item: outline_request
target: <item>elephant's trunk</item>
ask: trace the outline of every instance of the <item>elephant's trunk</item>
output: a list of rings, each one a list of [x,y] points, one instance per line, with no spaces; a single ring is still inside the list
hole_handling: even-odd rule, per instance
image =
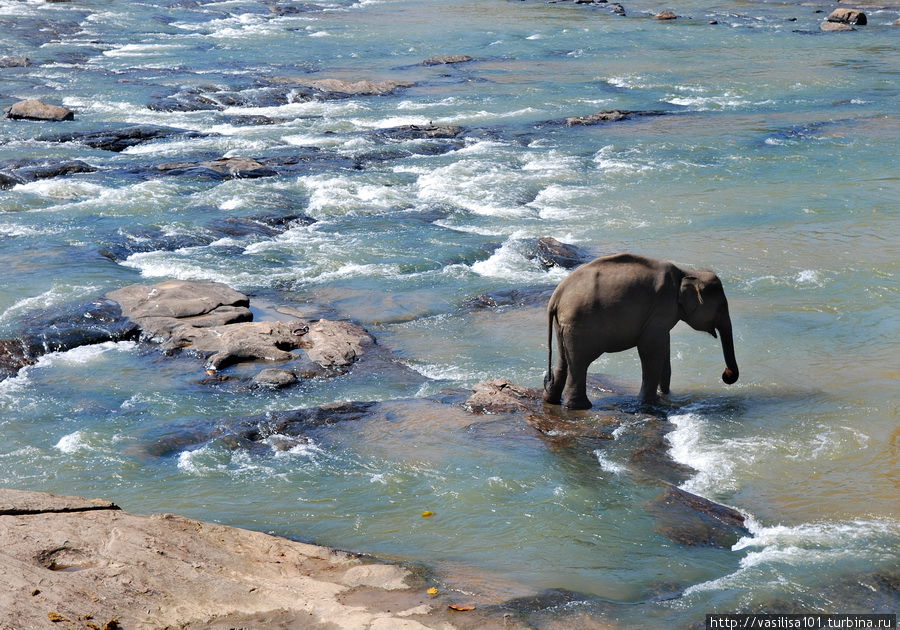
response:
[[[726,367],[722,375],[722,380],[727,384],[733,384],[739,379],[739,371],[735,356],[732,329],[730,318],[726,311],[717,325],[716,329],[721,339],[721,341]]]

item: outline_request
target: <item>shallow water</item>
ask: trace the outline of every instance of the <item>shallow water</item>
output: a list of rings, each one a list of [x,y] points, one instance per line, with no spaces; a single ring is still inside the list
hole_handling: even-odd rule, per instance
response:
[[[85,160],[100,171],[0,190],[0,337],[10,336],[30,310],[94,296],[124,285],[173,278],[220,280],[276,304],[323,305],[362,323],[422,379],[374,374],[309,382],[283,393],[249,393],[201,385],[199,364],[125,341],[53,354],[0,385],[0,485],[108,498],[135,512],[167,511],[428,564],[497,599],[558,587],[600,598],[551,613],[585,612],[637,628],[650,619],[684,628],[716,610],[893,611],[870,577],[896,570],[900,527],[897,520],[898,234],[896,158],[900,121],[896,10],[869,11],[869,24],[855,33],[814,34],[823,15],[793,3],[679,4],[680,20],[663,23],[647,18],[662,7],[639,0],[627,3],[625,19],[601,7],[530,2],[333,2],[322,10],[279,16],[260,3],[240,0],[177,8],[162,2],[64,4],[0,0],[0,55],[28,55],[38,66],[0,70],[0,101],[36,96],[77,110],[65,129],[94,130],[108,123],[153,123],[221,135],[149,142],[118,153],[32,139],[61,127],[2,119],[0,158],[51,157]],[[287,451],[232,451],[213,440],[158,454],[153,445],[213,420],[343,400],[392,400],[429,395],[499,376],[539,386],[546,361],[543,309],[469,310],[462,304],[483,291],[557,283],[567,272],[530,261],[521,239],[551,236],[601,254],[629,250],[719,272],[731,304],[742,381],[729,388],[717,380],[723,363],[717,342],[679,325],[673,332],[672,455],[698,471],[682,487],[738,508],[750,517],[752,534],[730,550],[683,548],[656,533],[645,505],[659,490],[635,472],[616,441],[596,453],[551,448],[524,426],[485,421],[423,403],[418,411],[386,401],[375,420],[318,431],[310,444]],[[393,95],[189,112],[153,111],[146,105],[188,86],[251,87],[259,76],[313,76],[416,81]],[[318,220],[274,237],[240,237],[172,251],[145,251],[116,263],[96,253],[102,246],[142,229],[197,236],[215,219],[293,212]],[[178,176],[146,179],[124,169],[219,157],[288,155],[315,146],[332,160],[302,173],[252,180],[208,181]],[[414,155],[345,165],[386,147],[373,130],[430,121],[464,126],[465,145],[443,154],[421,151],[423,141],[390,144]],[[572,128],[546,122],[612,108],[667,112],[612,124]],[[635,352],[602,357],[593,367],[636,394],[640,373]],[[454,66],[417,66],[432,55],[463,53],[478,60]],[[245,113],[285,119],[271,126],[234,124]],[[634,399],[618,396],[606,406],[631,408]]]

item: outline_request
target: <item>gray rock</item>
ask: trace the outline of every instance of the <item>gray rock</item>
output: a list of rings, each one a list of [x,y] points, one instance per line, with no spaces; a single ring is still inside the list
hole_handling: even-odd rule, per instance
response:
[[[552,237],[541,237],[535,241],[531,257],[539,262],[542,268],[547,269],[557,266],[569,269],[589,261],[594,258],[590,253],[574,245],[563,243]]]
[[[267,80],[273,83],[294,85],[311,88],[324,93],[342,95],[360,96],[371,95],[384,95],[399,89],[413,86],[414,82],[395,80],[384,80],[378,81],[366,80],[350,81],[332,78],[312,79],[305,77],[272,77]]]
[[[381,129],[377,132],[378,136],[390,139],[397,140],[434,139],[445,139],[456,138],[463,133],[463,128],[455,125],[431,125],[405,125],[391,128]]]
[[[8,189],[13,187],[24,182],[25,181],[19,178],[14,175],[0,171],[0,189]]]
[[[857,9],[843,8],[837,8],[828,15],[827,20],[829,22],[860,25],[867,25],[867,19],[866,14],[862,11]]]
[[[22,159],[5,160],[0,163],[0,188],[8,188],[19,183],[25,183],[43,179],[48,179],[72,174],[96,172],[97,169],[80,160],[72,160],[54,161],[50,159],[34,159],[26,158]]]
[[[273,368],[268,368],[258,373],[253,380],[253,385],[260,387],[265,387],[273,389],[277,389],[285,387],[298,382],[298,377],[293,371],[289,370]]]
[[[251,158],[236,157],[226,158],[222,157],[215,160],[193,163],[163,163],[156,166],[157,170],[172,174],[180,174],[197,169],[211,171],[218,174],[227,179],[237,179],[267,177],[277,175],[275,170]]]
[[[75,142],[89,146],[93,148],[115,152],[119,152],[136,145],[153,140],[165,138],[178,137],[183,139],[209,136],[206,134],[182,129],[153,125],[135,125],[129,127],[91,132],[78,132],[41,136],[35,139],[40,141],[53,142]]]
[[[68,108],[61,106],[47,104],[35,99],[30,99],[17,102],[5,110],[6,116],[11,119],[19,119],[49,121],[65,121],[74,119],[74,113]]]
[[[665,10],[661,12],[654,15],[654,19],[659,20],[673,20],[678,18],[679,16],[670,10]]]
[[[32,62],[26,57],[2,57],[0,60],[0,68],[27,67],[32,65]]]

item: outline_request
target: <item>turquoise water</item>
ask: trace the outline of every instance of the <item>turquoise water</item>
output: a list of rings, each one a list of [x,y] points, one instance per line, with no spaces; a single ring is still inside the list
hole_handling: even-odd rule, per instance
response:
[[[322,305],[362,323],[420,379],[389,373],[315,381],[278,393],[242,392],[198,384],[199,364],[125,341],[52,354],[0,385],[0,485],[109,498],[133,512],[167,511],[430,565],[449,581],[498,600],[557,587],[600,598],[550,613],[582,612],[629,627],[643,627],[648,617],[669,627],[688,627],[709,612],[748,610],[892,611],[898,601],[878,590],[876,575],[896,574],[897,522],[898,237],[896,150],[900,127],[896,10],[868,11],[870,23],[854,33],[813,34],[824,16],[798,3],[679,4],[680,20],[662,23],[648,17],[665,6],[639,1],[626,3],[628,17],[574,3],[362,1],[282,16],[247,0],[176,6],[153,2],[0,2],[0,56],[29,56],[33,67],[0,69],[2,106],[28,96],[74,108],[77,121],[55,125],[2,119],[0,159],[46,157],[84,160],[98,172],[23,184],[0,192],[0,337],[12,336],[26,313],[132,284],[172,278],[220,280],[272,304]],[[615,440],[601,451],[553,449],[528,428],[509,420],[470,417],[453,408],[395,403],[500,376],[538,387],[547,361],[542,307],[472,311],[463,303],[484,291],[557,283],[567,272],[543,269],[528,257],[524,239],[550,235],[600,255],[626,250],[718,271],[730,300],[742,380],[731,388],[718,381],[723,359],[716,341],[680,326],[673,331],[672,456],[698,470],[682,487],[744,511],[753,533],[730,550],[682,548],[657,533],[646,505],[660,489],[637,473]],[[159,439],[227,418],[339,400],[382,400],[376,419],[317,431],[303,448],[232,451],[214,440],[158,453]],[[415,81],[392,95],[184,112],[153,110],[146,106],[187,87],[252,88],[261,76]],[[216,219],[298,211],[318,221],[273,237],[220,238],[209,245],[136,253],[116,264],[97,250],[140,230],[198,236]],[[175,176],[146,178],[134,171],[164,162],[294,154],[310,147],[328,157],[318,168],[271,178],[217,181]],[[118,153],[32,138],[64,130],[94,130],[111,123],[153,123],[219,135],[149,142]],[[466,141],[449,152],[434,155],[421,140],[385,145],[377,129],[428,122],[461,125]],[[640,381],[636,352],[605,356],[592,367],[636,394]],[[544,123],[613,108],[667,112],[592,128]],[[417,65],[438,54],[468,54],[477,60],[454,66]],[[239,125],[238,115],[268,115],[276,124]],[[386,147],[408,151],[393,159],[363,160]],[[604,406],[629,408],[634,399],[617,396]]]

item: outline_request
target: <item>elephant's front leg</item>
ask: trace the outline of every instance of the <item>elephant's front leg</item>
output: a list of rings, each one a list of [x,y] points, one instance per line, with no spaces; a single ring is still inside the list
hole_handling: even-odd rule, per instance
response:
[[[671,375],[670,352],[670,338],[667,330],[663,333],[645,335],[644,339],[637,345],[642,367],[642,382],[640,396],[644,403],[658,403],[658,390],[662,390],[664,394],[668,394]]]

